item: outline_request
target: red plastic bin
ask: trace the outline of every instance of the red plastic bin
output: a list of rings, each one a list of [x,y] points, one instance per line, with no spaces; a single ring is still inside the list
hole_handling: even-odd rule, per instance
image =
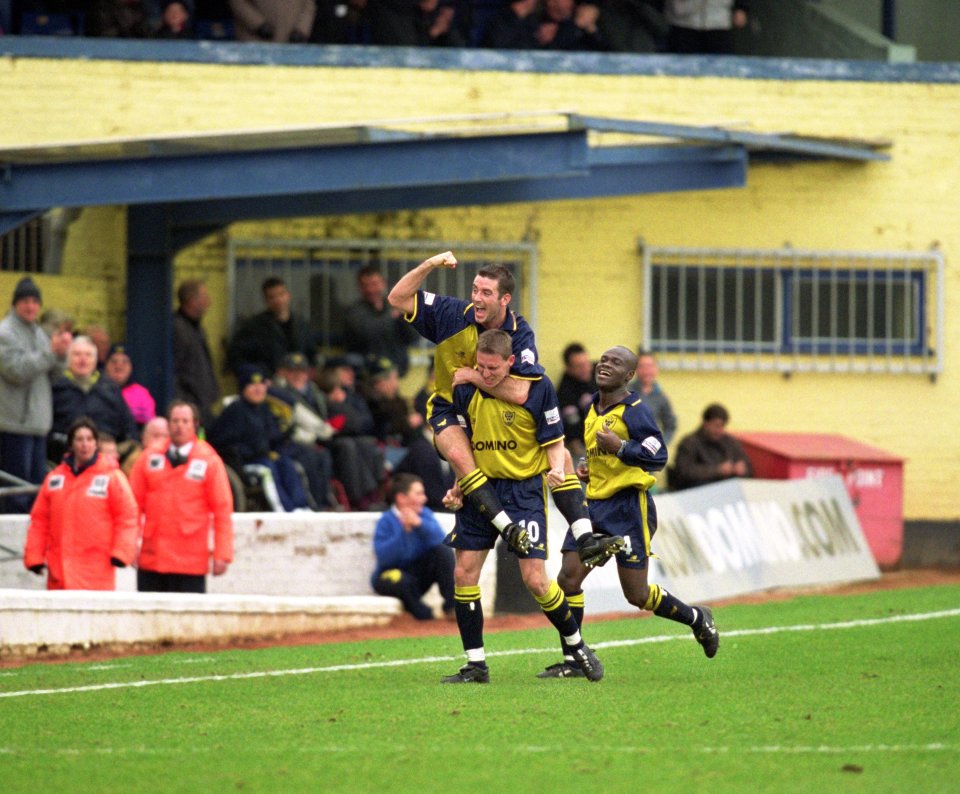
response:
[[[901,558],[903,543],[903,459],[883,450],[837,434],[752,432],[736,432],[736,436],[741,442],[753,466],[756,477],[770,479],[803,479],[838,474],[842,476],[871,551],[878,565],[886,568],[895,567]]]

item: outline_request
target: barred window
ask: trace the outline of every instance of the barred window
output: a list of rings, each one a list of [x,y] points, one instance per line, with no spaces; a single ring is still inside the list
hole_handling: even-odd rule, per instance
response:
[[[798,251],[790,248],[769,250],[697,249],[644,247],[644,344],[659,354],[661,366],[670,369],[721,369],[795,371],[867,371],[936,374],[942,370],[943,258],[937,253],[886,252],[882,253]]]

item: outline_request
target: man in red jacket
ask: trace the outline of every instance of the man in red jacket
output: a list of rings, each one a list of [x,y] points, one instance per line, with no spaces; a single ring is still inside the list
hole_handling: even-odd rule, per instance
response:
[[[232,495],[224,464],[212,447],[197,437],[199,414],[195,405],[175,399],[168,411],[170,438],[152,445],[138,458],[130,474],[130,483],[143,517],[142,540],[138,569],[138,591],[205,593],[207,571],[216,576],[224,574],[233,558]],[[213,547],[211,556],[210,539],[211,528],[213,533]]]

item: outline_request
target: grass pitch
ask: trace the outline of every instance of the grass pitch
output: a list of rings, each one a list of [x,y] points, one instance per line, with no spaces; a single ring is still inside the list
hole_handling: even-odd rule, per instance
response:
[[[560,658],[553,629],[492,634],[486,638],[491,685],[440,686],[439,679],[463,663],[457,637],[441,637],[216,653],[130,657],[100,664],[34,665],[0,672],[0,790],[5,792],[388,791],[448,792],[649,791],[664,792],[789,791],[960,791],[960,587],[948,586],[851,596],[805,596],[786,601],[715,609],[721,644],[717,658],[708,661],[686,627],[655,618],[588,623],[585,634],[607,667],[603,682],[535,679],[536,672]]]

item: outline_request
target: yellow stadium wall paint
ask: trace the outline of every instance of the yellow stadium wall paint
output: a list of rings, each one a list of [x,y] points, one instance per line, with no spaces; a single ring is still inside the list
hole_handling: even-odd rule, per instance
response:
[[[542,358],[550,373],[558,376],[562,346],[576,337],[596,355],[609,344],[640,342],[641,284],[637,238],[655,245],[777,247],[786,242],[802,248],[922,251],[937,243],[946,256],[946,367],[936,383],[919,376],[800,374],[787,379],[772,374],[664,373],[661,379],[681,420],[681,434],[694,429],[703,406],[717,399],[731,408],[733,429],[838,432],[906,457],[905,513],[908,518],[958,519],[960,512],[954,484],[960,474],[960,385],[957,381],[960,278],[951,260],[960,247],[957,190],[960,180],[960,85],[613,75],[469,72],[430,70],[71,61],[0,58],[0,102],[18,110],[0,117],[0,145],[244,130],[456,114],[567,109],[586,114],[681,123],[728,125],[759,131],[890,139],[893,161],[883,164],[815,163],[751,166],[747,188],[735,190],[234,224],[229,234],[239,237],[355,237],[530,241],[538,243],[537,335]],[[115,208],[86,209],[73,227],[64,277],[40,277],[48,305],[57,300],[76,313],[92,311],[75,300],[74,279],[80,279],[111,316],[123,299],[122,275],[104,273],[124,260],[124,233]],[[179,253],[175,279],[200,274],[209,280],[213,296],[224,294],[226,235],[219,233]],[[216,350],[226,327],[225,309],[216,302],[205,323]],[[0,287],[13,288],[13,274],[4,274]],[[92,251],[104,252],[96,262],[84,258]]]

